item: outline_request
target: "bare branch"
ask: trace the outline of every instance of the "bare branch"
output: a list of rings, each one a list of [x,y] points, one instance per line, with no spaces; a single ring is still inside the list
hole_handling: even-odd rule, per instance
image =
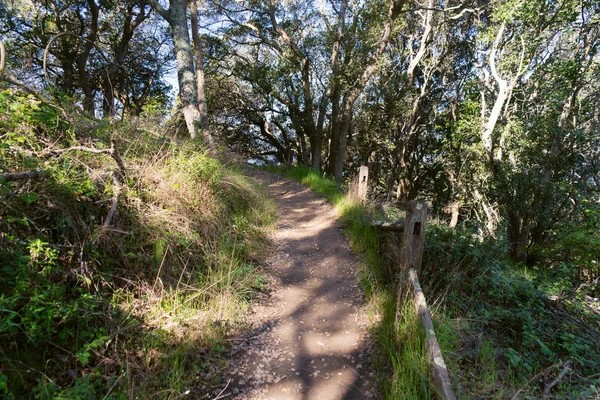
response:
[[[148,2],[158,13],[163,18],[168,22],[169,22],[170,18],[170,10],[164,9],[157,0],[148,0]]]
[[[18,172],[6,173],[0,173],[0,180],[7,181],[11,181],[29,179],[41,179],[47,177],[48,175],[47,171],[41,170],[33,170],[31,171]]]
[[[557,385],[559,382],[566,374],[571,369],[570,367],[572,362],[573,361],[569,360],[565,362],[565,363],[562,370],[558,376],[550,383],[545,387],[542,399],[544,400],[548,399],[548,398],[553,387]]]
[[[410,83],[412,83],[414,71],[416,67],[424,56],[427,46],[429,40],[429,36],[432,30],[432,25],[431,21],[433,16],[433,9],[431,8],[433,5],[433,0],[429,0],[428,3],[429,8],[427,9],[426,14],[424,18],[424,30],[421,39],[420,43],[420,47],[416,55],[411,61],[407,71],[407,75]]]
[[[500,28],[492,47],[490,55],[490,66],[492,75],[499,85],[501,87],[506,86],[506,81],[499,76],[496,66],[496,55],[499,43],[501,39],[505,29],[506,24],[507,23],[503,22]]]
[[[82,151],[97,154],[108,154],[114,159],[123,175],[125,172],[125,167],[116,146],[116,141],[113,137],[111,140],[111,147],[107,149],[100,149],[83,146],[75,146],[67,148],[61,149],[49,149],[42,152],[39,156],[44,156],[48,154],[60,154],[65,153],[71,151]]]
[[[105,219],[102,228],[102,232],[109,228],[111,223],[112,219],[116,213],[118,208],[118,204],[119,196],[121,191],[120,184],[120,173],[118,169],[113,170],[113,178],[112,176],[114,194],[112,199],[112,203],[108,213]]]
[[[0,73],[4,70],[6,54],[5,47],[3,42],[0,38]]]

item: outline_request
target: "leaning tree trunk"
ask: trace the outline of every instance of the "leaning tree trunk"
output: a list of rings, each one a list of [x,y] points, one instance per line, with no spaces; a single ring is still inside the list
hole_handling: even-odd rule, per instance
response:
[[[169,23],[171,27],[174,43],[177,65],[177,71],[179,86],[179,92],[183,115],[190,135],[193,139],[197,137],[197,133],[201,128],[201,116],[197,102],[197,89],[195,80],[194,67],[193,61],[186,15],[187,5],[187,0],[173,0],[171,2]]]
[[[210,152],[214,155],[216,151],[213,139],[211,135],[207,112],[205,92],[205,78],[203,66],[203,53],[200,41],[198,25],[198,15],[197,0],[190,0],[191,14],[191,22],[195,61],[196,72],[197,94],[198,109],[200,114],[201,122],[201,129],[202,135],[208,146]]]
[[[201,130],[201,114],[198,107],[197,98],[197,91],[191,45],[187,22],[187,0],[170,0],[170,8],[167,10],[163,8],[157,0],[148,0],[152,7],[170,24],[175,49],[177,65],[177,71],[179,87],[179,95],[181,103],[183,115],[191,138],[196,138],[198,130]]]

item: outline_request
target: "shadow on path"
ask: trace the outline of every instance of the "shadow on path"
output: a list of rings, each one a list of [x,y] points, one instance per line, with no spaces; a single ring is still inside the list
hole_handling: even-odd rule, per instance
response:
[[[251,319],[253,328],[245,337],[234,339],[231,353],[230,380],[221,393],[223,399],[296,399],[301,400],[364,399],[376,396],[370,373],[371,347],[367,332],[367,320],[363,307],[363,297],[358,285],[355,266],[357,261],[336,224],[335,214],[331,207],[307,189],[286,179],[271,174],[259,173],[256,177],[276,198],[279,209],[278,227],[274,235],[274,252],[267,262],[273,290],[270,298],[253,307]]]

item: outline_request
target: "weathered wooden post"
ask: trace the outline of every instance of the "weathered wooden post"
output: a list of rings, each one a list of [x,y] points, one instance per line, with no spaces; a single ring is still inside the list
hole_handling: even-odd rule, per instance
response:
[[[407,287],[407,278],[409,269],[413,269],[419,272],[421,267],[422,258],[425,240],[425,232],[427,212],[427,204],[421,201],[411,200],[408,204],[405,221],[403,234],[402,245],[400,252],[400,277],[397,294],[396,317],[396,324],[400,319],[400,313],[402,302],[405,298],[404,295],[411,289]]]
[[[359,175],[358,180],[359,178],[358,185],[358,198],[363,202],[367,201],[366,200],[368,185],[368,167],[366,166],[361,166],[360,168]]]
[[[420,271],[425,240],[425,231],[427,214],[428,208],[426,202],[413,200],[408,203],[404,228],[402,245],[401,249],[400,264],[401,272],[406,273],[411,268],[415,269],[418,273]]]
[[[418,279],[418,273],[421,268],[425,239],[426,220],[428,207],[425,202],[413,201],[408,202],[400,259],[400,279],[397,296],[396,317],[396,324],[399,320],[402,303],[410,291],[416,312],[419,317],[424,335],[426,349],[429,361],[430,371],[433,381],[437,397],[444,400],[456,400],[439,344],[436,337],[432,320],[427,304]]]

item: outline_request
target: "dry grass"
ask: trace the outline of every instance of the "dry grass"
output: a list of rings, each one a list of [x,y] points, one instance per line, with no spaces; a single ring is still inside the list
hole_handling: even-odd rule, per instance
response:
[[[78,133],[33,131],[21,125],[15,131],[24,138],[7,142],[9,147],[1,149],[0,169],[28,168],[22,164],[45,166],[51,177],[47,180],[0,184],[0,247],[0,259],[9,273],[0,277],[0,309],[23,313],[19,305],[37,298],[72,305],[78,311],[58,322],[48,307],[47,332],[40,335],[34,352],[24,350],[32,347],[31,337],[0,322],[0,385],[10,367],[9,391],[19,398],[29,396],[75,398],[81,393],[98,398],[114,396],[121,398],[177,397],[190,388],[214,383],[228,333],[243,326],[244,312],[254,293],[265,284],[257,266],[267,247],[266,233],[274,217],[274,202],[234,168],[206,156],[202,146],[143,131],[143,123],[113,125],[85,120],[68,126]],[[112,180],[115,163],[108,155],[75,151],[46,155],[40,153],[50,143],[58,149],[73,146],[108,148],[110,138],[116,139],[127,172],[116,188]],[[37,272],[22,254],[28,255],[35,238],[49,255],[34,262],[43,273]],[[115,192],[119,192],[118,211],[106,230],[102,228]],[[27,374],[21,366],[24,359],[39,374]],[[82,125],[86,127],[86,137],[80,134]],[[45,259],[53,264],[42,265]]]

